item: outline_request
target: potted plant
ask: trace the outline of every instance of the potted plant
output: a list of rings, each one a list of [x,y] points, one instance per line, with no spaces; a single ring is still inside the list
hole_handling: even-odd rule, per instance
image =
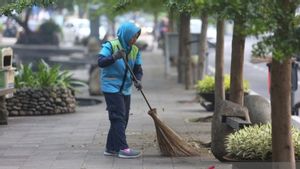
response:
[[[25,65],[21,65],[20,68],[15,77],[15,86],[16,90],[12,98],[6,99],[7,107],[10,116],[25,115],[36,115],[53,114],[70,113],[75,112],[76,105],[75,94],[75,90],[72,86],[75,84],[83,85],[83,83],[72,79],[72,74],[67,71],[61,71],[60,66],[56,65],[50,67],[45,61],[41,60],[38,64],[37,72],[32,71],[32,64]]]
[[[272,140],[271,129],[271,125],[269,122],[268,124],[254,125],[246,127],[228,135],[225,139],[225,146],[228,153],[225,157],[228,161],[232,161],[235,168],[239,169],[240,168],[246,169],[250,168],[254,168],[254,164],[256,169],[262,168],[266,169],[268,168],[272,168],[271,157],[272,159],[272,146],[271,144]],[[292,130],[292,139],[294,147],[295,155],[295,160],[300,160],[300,131],[293,127]]]
[[[203,79],[198,81],[196,85],[196,92],[204,99],[209,102],[214,103],[214,99],[215,81],[214,76],[205,76]],[[225,75],[224,77],[224,81],[225,95],[226,99],[229,99],[230,81],[230,77],[229,75]],[[245,94],[247,94],[249,91],[249,83],[246,79],[245,81],[244,79],[243,84]]]

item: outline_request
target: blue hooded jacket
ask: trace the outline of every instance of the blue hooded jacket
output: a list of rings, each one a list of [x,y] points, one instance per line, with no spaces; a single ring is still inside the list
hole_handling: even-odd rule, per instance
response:
[[[132,79],[129,71],[126,71],[126,67],[123,59],[119,59],[115,61],[111,55],[120,49],[125,49],[126,53],[128,57],[128,63],[133,71],[138,80],[141,80],[143,74],[141,66],[142,64],[142,59],[140,53],[135,45],[130,46],[129,42],[136,34],[140,34],[141,29],[131,22],[125,22],[118,28],[117,35],[118,39],[112,40],[107,42],[102,45],[102,49],[99,53],[98,61],[98,65],[102,68],[101,71],[101,88],[102,92],[111,93],[116,93],[120,92],[125,95],[130,95],[131,93]]]

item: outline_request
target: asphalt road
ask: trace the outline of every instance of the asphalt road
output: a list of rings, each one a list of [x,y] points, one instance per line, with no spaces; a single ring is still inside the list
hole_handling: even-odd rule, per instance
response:
[[[268,99],[270,99],[270,95],[268,89],[268,68],[265,63],[255,63],[255,64],[250,62],[251,56],[252,45],[256,43],[257,39],[253,37],[250,37],[246,39],[245,49],[244,68],[244,79],[248,80],[250,84],[250,88],[252,93],[260,95]],[[231,36],[225,36],[224,57],[224,70],[226,74],[230,74],[231,54],[231,40],[232,40]],[[215,61],[215,49],[210,47],[209,52],[208,60],[209,64],[209,73],[214,73]],[[299,102],[300,100],[300,89],[299,89],[295,92],[295,103]],[[300,84],[300,81],[298,81],[298,89]],[[299,69],[298,71],[298,76],[300,76]]]

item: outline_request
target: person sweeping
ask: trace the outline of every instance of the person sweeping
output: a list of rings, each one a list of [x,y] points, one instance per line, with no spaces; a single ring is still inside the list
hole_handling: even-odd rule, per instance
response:
[[[106,147],[103,155],[113,156],[117,156],[121,158],[136,158],[141,156],[141,151],[129,148],[127,142],[125,133],[129,118],[132,84],[139,90],[142,90],[141,80],[143,75],[141,55],[135,43],[141,33],[141,29],[132,22],[125,22],[120,25],[117,32],[117,39],[109,41],[103,44],[98,56],[98,65],[101,69],[101,88],[104,95],[110,122],[110,128],[107,136]],[[137,79],[134,82],[128,69],[131,69]]]

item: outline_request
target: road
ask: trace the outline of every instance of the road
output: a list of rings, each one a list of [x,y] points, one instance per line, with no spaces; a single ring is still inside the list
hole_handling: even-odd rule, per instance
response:
[[[244,79],[248,80],[250,84],[251,93],[260,95],[270,100],[270,96],[268,90],[268,69],[266,65],[266,63],[258,63],[254,64],[250,62],[252,45],[256,43],[258,40],[254,37],[248,37],[246,40],[245,48],[244,69]],[[224,70],[226,74],[230,74],[231,54],[231,40],[232,40],[231,36],[225,36],[224,53]],[[215,49],[210,47],[209,52],[208,60],[209,64],[209,73],[213,73],[214,72],[215,62]],[[300,90],[299,90],[295,92],[295,102],[299,102],[300,100]],[[298,80],[298,89],[299,87],[300,82]],[[300,75],[299,70],[298,71],[298,75]]]

